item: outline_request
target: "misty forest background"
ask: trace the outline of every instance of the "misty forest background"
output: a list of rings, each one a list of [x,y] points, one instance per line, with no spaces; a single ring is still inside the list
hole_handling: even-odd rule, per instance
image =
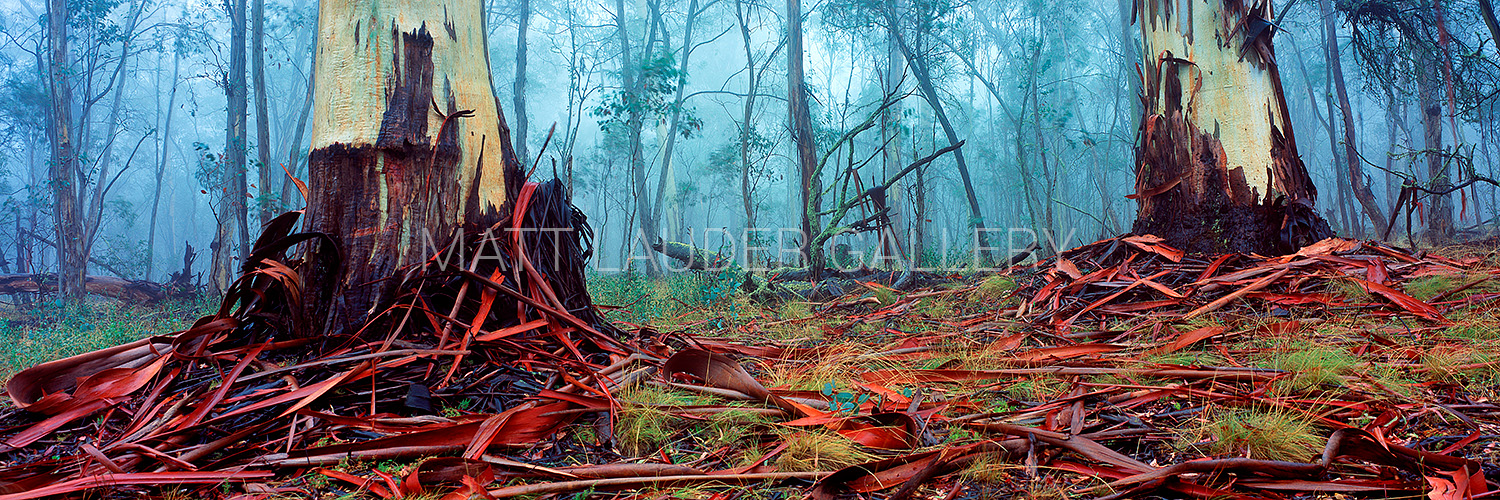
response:
[[[211,290],[222,290],[236,267],[264,220],[304,204],[287,173],[305,179],[317,4],[307,0],[75,0],[70,2],[68,80],[78,167],[75,181],[57,181],[49,132],[54,69],[48,55],[48,13],[41,1],[0,1],[0,273],[56,272],[57,192],[74,195],[91,274],[158,281],[181,269],[186,247],[202,252],[192,269]],[[944,155],[897,182],[889,192],[896,235],[926,263],[966,259],[975,226],[1055,232],[1064,247],[1129,231],[1135,216],[1134,148],[1140,114],[1139,35],[1129,0],[806,0],[802,5],[808,103],[825,184],[854,168],[860,183],[834,188],[823,206],[882,181],[911,163],[962,140],[962,155]],[[798,228],[800,197],[796,150],[788,120],[788,5],[748,0],[491,0],[485,10],[493,88],[533,179],[561,177],[594,226],[597,269],[642,268],[649,234],[719,250],[749,227]],[[1404,184],[1453,185],[1493,176],[1500,68],[1488,0],[1420,2],[1408,0],[1294,0],[1277,6],[1276,54],[1302,156],[1319,191],[1318,208],[1340,236],[1379,237],[1350,191],[1337,87],[1346,87],[1360,163],[1382,212],[1390,214]],[[1454,230],[1427,235],[1426,242],[1480,237],[1500,208],[1496,187],[1481,180],[1449,194]],[[1397,217],[1392,240],[1424,235],[1426,216]],[[1417,92],[1422,74],[1438,74],[1438,92]],[[1445,174],[1431,176],[1424,156],[1441,156]],[[873,240],[853,240],[854,251],[873,252]],[[965,161],[972,181],[967,189],[958,162]],[[1423,109],[1441,118],[1423,123]]]

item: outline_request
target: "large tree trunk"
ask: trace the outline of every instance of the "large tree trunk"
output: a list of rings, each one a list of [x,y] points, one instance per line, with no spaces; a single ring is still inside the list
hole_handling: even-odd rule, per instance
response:
[[[377,0],[326,0],[320,5],[319,30],[306,229],[330,235],[337,249],[329,249],[323,242],[310,258],[316,261],[303,280],[311,323],[333,333],[362,324],[376,306],[396,294],[397,270],[424,260],[447,245],[461,227],[486,228],[498,220],[516,180],[505,177],[516,170],[508,132],[493,95],[481,1],[475,0],[388,3]],[[342,265],[326,257],[336,250]]]
[[[1274,18],[1269,2],[1250,7],[1241,0],[1191,0],[1183,10],[1178,2],[1148,0],[1138,3],[1143,36],[1144,109],[1137,151],[1136,197],[1139,208],[1134,232],[1161,235],[1171,244],[1195,252],[1254,252],[1269,254],[1289,251],[1331,235],[1326,222],[1315,212],[1316,191],[1298,154],[1270,40],[1276,29],[1264,20]]]
[[[820,210],[821,182],[817,175],[818,162],[808,106],[805,80],[801,0],[787,0],[788,44],[788,79],[787,96],[790,123],[794,140],[800,190],[799,219],[802,236],[799,252],[805,265],[812,271],[814,281],[820,276],[822,265],[821,251],[811,244],[815,228],[821,228],[821,218],[816,215]]]
[[[69,9],[68,0],[49,0],[47,10],[49,69],[49,129],[53,154],[49,179],[53,195],[53,215],[57,241],[58,290],[63,296],[73,300],[80,300],[85,292],[86,258],[77,187],[80,182],[77,165],[78,160],[72,133],[72,92],[69,81],[70,54],[67,40]]]

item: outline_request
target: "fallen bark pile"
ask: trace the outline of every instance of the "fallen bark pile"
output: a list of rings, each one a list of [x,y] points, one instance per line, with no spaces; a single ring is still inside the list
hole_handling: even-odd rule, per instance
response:
[[[1287,257],[1187,256],[1146,235],[1100,241],[972,285],[900,293],[880,291],[818,305],[806,317],[699,320],[662,335],[644,327],[628,338],[592,314],[579,269],[536,259],[543,237],[503,231],[476,246],[502,249],[503,267],[485,259],[430,263],[406,275],[403,296],[354,338],[287,337],[297,275],[278,255],[295,236],[263,238],[259,259],[226,299],[222,310],[184,332],[38,366],[17,376],[7,387],[18,408],[4,416],[0,500],[196,484],[209,496],[225,481],[243,498],[316,494],[292,479],[312,474],[386,499],[426,493],[489,498],[584,491],[771,483],[805,490],[814,498],[887,493],[886,498],[948,497],[1045,487],[1080,497],[1282,498],[1299,492],[1380,495],[1428,493],[1439,499],[1469,498],[1489,491],[1500,408],[1453,382],[1421,382],[1453,316],[1494,308],[1500,294],[1478,285],[1495,273],[1473,261],[1421,256],[1376,243],[1328,239]],[[721,401],[713,405],[647,405],[664,418],[698,421],[731,411],[758,415],[779,431],[735,443],[698,446],[690,435],[633,457],[619,455],[611,425],[643,404],[619,399],[634,386],[686,391]],[[1277,458],[1237,444],[1210,441],[1178,446],[1203,420],[1240,411],[1294,415],[1323,431],[1305,454]],[[1281,338],[1355,313],[1372,322],[1319,335],[1372,361],[1367,370],[1326,372],[1313,381],[1302,368],[1256,366],[1281,348],[1238,341]],[[849,440],[874,458],[848,467],[790,470],[791,440],[814,431]],[[555,227],[563,213],[550,194],[532,202],[528,186],[514,216],[528,227]],[[1463,272],[1476,277],[1423,302],[1400,290],[1412,279]],[[410,460],[438,455],[397,471],[340,466],[361,460]],[[1166,356],[1204,346],[1213,363],[1171,361]],[[1416,382],[1399,388],[1375,368],[1402,370]],[[1339,282],[1361,287],[1366,301],[1328,291]],[[802,341],[755,341],[773,332],[802,334]],[[581,254],[587,240],[563,240],[565,255]],[[1222,324],[1193,322],[1212,313]],[[983,477],[988,463],[1005,472]]]
[[[1205,259],[1188,256],[1151,235],[1114,238],[1075,248],[1019,273],[1026,299],[1015,312],[1016,317],[1047,325],[1059,333],[1067,333],[1080,323],[1147,314],[1157,318],[1178,318],[1189,320],[1232,305],[1252,303],[1265,312],[1275,308],[1306,306],[1361,312],[1384,317],[1404,313],[1441,324],[1449,323],[1437,307],[1411,297],[1391,286],[1406,279],[1459,273],[1475,265],[1478,260],[1460,261],[1433,255],[1419,257],[1381,243],[1330,238],[1308,246],[1291,255],[1269,258],[1240,254],[1225,254]],[[1352,303],[1329,292],[1329,282],[1343,282],[1358,287],[1380,302]],[[1438,302],[1442,306],[1474,305],[1474,301],[1494,301],[1496,296],[1469,297],[1460,304]]]

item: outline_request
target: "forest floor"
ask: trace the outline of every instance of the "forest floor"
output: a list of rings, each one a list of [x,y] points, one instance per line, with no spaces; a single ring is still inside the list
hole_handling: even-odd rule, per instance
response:
[[[1151,241],[1115,239],[1089,245],[1035,265],[991,275],[954,275],[947,284],[905,292],[867,283],[865,292],[822,303],[753,304],[729,274],[691,273],[655,281],[599,275],[589,283],[594,298],[625,331],[652,330],[702,357],[733,357],[741,368],[690,380],[653,376],[615,391],[616,411],[578,420],[536,445],[500,456],[485,486],[497,496],[576,498],[791,498],[865,494],[881,498],[1311,498],[1380,497],[1481,498],[1500,470],[1500,258],[1495,241],[1411,254],[1388,246],[1340,241],[1282,258],[1183,256]],[[83,313],[4,312],[0,376],[48,359],[183,327],[204,305],[174,304],[154,309],[101,305]],[[429,487],[424,497],[409,485],[424,460],[349,460],[288,479],[230,488],[278,498],[442,498]],[[445,401],[438,414],[455,419],[469,412],[468,401]],[[624,493],[611,493],[607,477],[626,478]]]

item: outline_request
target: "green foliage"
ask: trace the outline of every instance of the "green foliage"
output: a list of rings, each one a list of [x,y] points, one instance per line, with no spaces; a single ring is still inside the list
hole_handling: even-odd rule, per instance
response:
[[[699,440],[709,449],[727,446],[743,445],[746,438],[750,436],[755,429],[770,426],[770,421],[764,415],[742,410],[730,410],[709,415],[707,424],[698,434]]]
[[[658,279],[651,279],[633,273],[613,274],[595,274],[589,278],[589,290],[594,302],[598,304],[622,307],[612,312],[627,321],[639,323],[668,320],[693,312],[704,310],[716,312],[733,319],[739,314],[739,302],[735,300],[739,284],[739,273],[732,268],[715,272],[697,271],[674,273]]]
[[[732,136],[722,145],[710,152],[706,169],[709,174],[738,185],[742,172],[744,160],[749,159],[749,175],[752,188],[768,182],[779,182],[784,175],[768,162],[775,152],[776,144],[760,133],[753,124],[748,124],[749,132],[744,150],[746,158],[742,158],[742,149],[738,134]]]
[[[669,406],[681,406],[707,403],[705,400],[673,391],[649,387],[635,387],[621,393],[616,397],[622,404],[615,423],[615,434],[618,439],[623,453],[636,456],[649,454],[666,445],[677,432],[673,425],[673,418],[659,408]]]
[[[679,132],[686,138],[701,130],[702,123],[689,108],[678,107],[671,96],[676,90],[680,75],[673,51],[661,51],[647,57],[635,68],[636,88],[619,88],[605,95],[601,104],[591,110],[591,114],[598,118],[602,128],[610,129],[668,116],[674,112],[680,112]]]
[[[1359,284],[1351,280],[1346,280],[1336,279],[1328,281],[1327,290],[1330,294],[1346,303],[1355,304],[1363,304],[1372,302],[1376,299]]]
[[[147,336],[168,334],[190,327],[194,319],[209,312],[214,305],[205,299],[167,302],[157,305],[125,305],[112,302],[90,302],[72,307],[55,301],[44,302],[31,309],[11,310],[0,314],[0,338],[4,347],[0,349],[0,380],[5,380],[18,371],[49,361],[131,342]]]
[[[843,435],[824,430],[814,431],[794,431],[785,438],[786,447],[775,461],[777,470],[788,472],[811,471],[831,471],[872,460],[873,456],[861,449],[858,444]]]
[[[1485,312],[1468,318],[1455,318],[1454,324],[1443,330],[1442,334],[1447,338],[1474,341],[1485,341],[1500,338],[1500,329],[1496,325],[1500,323],[1491,312]]]

